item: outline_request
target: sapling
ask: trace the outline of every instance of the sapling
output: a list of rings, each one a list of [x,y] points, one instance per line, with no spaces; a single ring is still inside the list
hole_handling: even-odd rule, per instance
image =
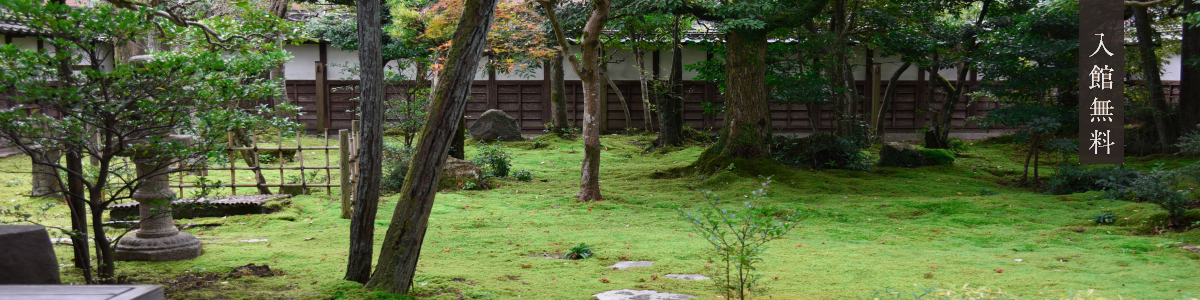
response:
[[[717,195],[710,191],[703,191],[706,206],[693,213],[677,208],[687,221],[694,226],[694,230],[710,244],[711,256],[709,260],[717,264],[712,278],[720,294],[727,299],[750,299],[751,293],[763,294],[766,290],[757,284],[762,275],[755,272],[755,265],[763,261],[762,256],[766,249],[764,245],[768,242],[782,237],[797,225],[801,218],[799,213],[791,213],[778,218],[773,217],[769,214],[759,213],[762,209],[753,202],[760,202],[766,195],[771,181],[768,176],[759,189],[751,192],[752,201],[744,202],[745,211],[736,212],[723,208],[720,200]]]

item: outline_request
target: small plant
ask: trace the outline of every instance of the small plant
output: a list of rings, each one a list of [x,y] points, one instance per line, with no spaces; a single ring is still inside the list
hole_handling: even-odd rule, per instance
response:
[[[584,243],[580,243],[572,247],[564,256],[566,259],[570,259],[575,260],[588,258],[594,255],[593,250]]]
[[[711,277],[719,293],[727,299],[749,299],[751,293],[762,295],[766,290],[757,283],[762,275],[755,273],[755,265],[764,261],[762,255],[765,250],[764,243],[780,238],[797,225],[801,218],[797,212],[779,218],[762,214],[766,210],[750,202],[744,202],[745,211],[735,212],[721,207],[721,203],[716,194],[705,190],[703,197],[708,205],[699,209],[697,213],[687,212],[680,208],[678,210],[700,235],[710,243],[712,256],[710,260],[715,261],[715,269]],[[771,181],[768,176],[760,189],[751,192],[753,201],[760,201],[766,194]]]
[[[1101,224],[1106,225],[1114,223],[1116,220],[1115,214],[1112,212],[1104,212],[1100,214],[1093,217],[1093,221],[1097,223],[1097,224]]]
[[[494,177],[508,177],[511,165],[511,156],[507,151],[504,146],[498,143],[494,144],[490,144],[479,143],[479,153],[471,161],[484,170],[485,176]]]
[[[382,154],[383,158],[383,176],[380,181],[382,190],[393,193],[401,191],[411,160],[412,152],[412,148],[402,144],[392,143],[384,143]]]
[[[7,187],[21,186],[24,183],[18,178],[13,177],[15,178],[6,178],[2,180],[4,186]]]
[[[224,187],[222,181],[213,181],[205,177],[201,176],[194,181],[193,186],[199,188],[191,193],[191,197],[198,198],[206,198],[213,194],[217,189]]]
[[[967,143],[963,140],[955,137],[951,137],[948,141],[948,146],[947,150],[951,151],[955,156],[961,155],[969,150]]]
[[[478,188],[477,184],[473,182],[467,182],[460,184],[460,185],[463,190],[473,190]]]
[[[979,194],[981,196],[997,195],[1000,193],[997,191],[995,191],[985,187],[980,189]]]
[[[533,139],[531,143],[531,150],[534,150],[547,147],[547,143],[545,141],[538,139]]]
[[[1200,154],[1200,132],[1196,131],[1193,131],[1179,138],[1179,143],[1175,144],[1175,146],[1179,147],[1179,154],[1186,155],[1196,155]]]
[[[526,170],[521,170],[513,173],[513,177],[517,180],[523,182],[527,182],[532,181],[533,177],[531,172]]]

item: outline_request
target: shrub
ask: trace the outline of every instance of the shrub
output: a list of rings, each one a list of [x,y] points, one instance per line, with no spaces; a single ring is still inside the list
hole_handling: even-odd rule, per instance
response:
[[[941,165],[952,164],[955,159],[954,154],[950,151],[943,149],[924,149],[920,150],[923,160],[924,165]]]
[[[479,143],[479,153],[472,159],[472,163],[484,170],[484,175],[492,177],[507,177],[510,171],[511,163],[511,156],[507,151],[504,146],[498,143],[490,144]]]
[[[564,256],[564,258],[573,260],[584,259],[588,258],[594,255],[593,250],[585,244],[581,243],[571,248]]]
[[[405,177],[410,165],[413,148],[401,144],[384,142],[382,152],[383,174],[380,184],[382,191],[395,193],[400,191],[404,183]]]
[[[1179,147],[1179,154],[1184,155],[1200,155],[1200,131],[1193,131],[1179,138],[1179,143],[1175,144],[1175,146]]]
[[[1145,202],[1156,204],[1168,212],[1169,226],[1175,228],[1180,228],[1188,225],[1181,222],[1182,216],[1193,198],[1187,196],[1192,192],[1188,189],[1176,190],[1180,183],[1188,179],[1194,179],[1194,173],[1185,168],[1184,170],[1162,171],[1153,171],[1139,177],[1133,181],[1130,190],[1130,194]]]
[[[757,284],[762,275],[756,273],[754,265],[763,261],[764,244],[768,242],[782,237],[802,220],[798,212],[779,218],[761,214],[765,210],[750,202],[745,202],[746,210],[737,212],[721,208],[721,202],[712,191],[705,191],[703,197],[708,205],[695,213],[678,210],[693,227],[710,245],[716,268],[712,277],[718,291],[726,299],[748,299],[747,293],[763,294],[765,290]],[[751,192],[753,201],[761,201],[767,192],[770,181],[768,177],[760,189]]]
[[[888,142],[880,151],[880,160],[878,165],[882,167],[914,167],[951,164],[954,160],[954,154],[947,150],[941,149],[916,149],[909,145],[897,145],[892,142]],[[913,149],[906,149],[901,147],[908,147]]]
[[[858,142],[859,139],[851,137],[840,137],[827,133],[815,133],[807,137],[801,138],[782,136],[775,136],[772,140],[773,158],[782,164],[817,169],[842,169],[866,171],[870,169],[871,162],[868,156],[862,152],[862,144]]]
[[[951,151],[954,155],[958,155],[964,153],[969,150],[967,143],[960,138],[952,137],[948,141],[948,146],[947,150]]]
[[[1058,172],[1050,178],[1047,193],[1058,195],[1107,190],[1112,195],[1124,194],[1127,189],[1131,186],[1133,181],[1141,175],[1139,171],[1121,166],[1099,167],[1087,167],[1076,164],[1065,163],[1059,165]]]
[[[1105,225],[1114,223],[1116,220],[1115,214],[1112,212],[1104,212],[1100,214],[1093,217],[1093,221],[1099,224],[1103,224]]]
[[[529,171],[525,170],[521,170],[513,173],[514,178],[519,181],[526,182],[532,181],[532,173]]]

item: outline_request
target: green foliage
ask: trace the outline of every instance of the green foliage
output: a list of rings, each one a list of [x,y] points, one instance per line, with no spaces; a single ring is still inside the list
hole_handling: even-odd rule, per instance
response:
[[[980,188],[978,195],[983,196],[997,195],[1000,194],[998,191],[992,190],[988,188],[984,187],[985,188]]]
[[[488,144],[484,143],[478,144],[479,150],[476,155],[471,161],[476,165],[483,169],[485,177],[507,177],[510,171],[512,158],[505,146],[499,143]]]
[[[1093,221],[1098,224],[1106,225],[1114,223],[1116,220],[1116,215],[1112,212],[1104,212],[1093,217]]]
[[[1200,131],[1192,131],[1179,138],[1179,143],[1175,144],[1176,147],[1179,147],[1179,154],[1184,155],[1200,155]]]
[[[1122,194],[1132,186],[1134,180],[1141,176],[1141,172],[1123,165],[1118,166],[1090,167],[1077,164],[1065,163],[1059,166],[1057,173],[1052,176],[1048,184],[1047,193],[1059,195],[1096,191],[1110,190]]]
[[[532,181],[533,177],[531,172],[526,170],[520,170],[513,173],[513,177],[517,180],[523,182],[528,182]]]
[[[411,146],[415,136],[423,129],[426,117],[428,113],[427,107],[429,102],[428,96],[429,88],[414,88],[407,93],[405,98],[389,98],[384,103],[387,108],[385,111],[385,116],[387,128],[385,134],[392,134],[402,136],[405,146]]]
[[[802,217],[798,212],[777,218],[766,212],[753,202],[761,202],[766,196],[771,179],[767,178],[760,189],[751,192],[751,201],[744,202],[745,211],[731,211],[722,207],[721,200],[712,191],[704,191],[703,196],[706,206],[702,206],[694,213],[685,211],[681,208],[677,209],[693,227],[695,231],[709,243],[712,256],[710,260],[716,261],[716,268],[712,277],[718,293],[728,299],[748,299],[748,294],[763,295],[767,291],[758,283],[762,276],[756,272],[755,265],[764,262],[762,255],[766,249],[763,245],[770,241],[781,238],[798,224]]]
[[[219,180],[211,180],[206,177],[202,176],[197,178],[193,183],[194,188],[195,187],[199,189],[194,190],[190,196],[194,198],[206,198],[213,194],[218,190],[224,188],[223,183]]]
[[[966,142],[960,138],[955,137],[951,137],[948,142],[948,146],[947,150],[951,151],[956,156],[957,156],[966,152],[970,149],[969,148]]]
[[[575,260],[588,258],[594,255],[593,249],[584,244],[585,243],[575,244],[572,248],[571,247],[565,255],[565,258]]]
[[[774,136],[772,140],[773,158],[781,164],[814,169],[842,169],[864,171],[870,170],[871,161],[869,156],[862,152],[863,147],[859,140],[853,137],[840,137],[827,133],[815,133],[805,137],[799,138],[784,136]]]
[[[382,158],[384,174],[380,181],[380,185],[383,191],[395,193],[400,192],[405,180],[412,158],[413,152],[413,148],[406,145],[394,143],[385,142],[382,151]]]
[[[1163,171],[1151,171],[1133,181],[1129,190],[1129,194],[1145,202],[1156,204],[1167,211],[1169,223],[1166,225],[1173,228],[1183,228],[1189,225],[1182,222],[1183,215],[1194,198],[1190,196],[1191,189],[1180,189],[1182,183],[1196,183],[1200,181],[1200,165],[1193,165],[1179,170]]]

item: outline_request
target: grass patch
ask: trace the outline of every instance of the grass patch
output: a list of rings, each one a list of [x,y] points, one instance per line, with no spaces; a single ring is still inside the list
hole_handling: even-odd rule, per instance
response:
[[[882,289],[954,283],[1003,288],[1006,294],[1042,298],[1092,289],[1104,297],[1171,299],[1200,291],[1199,255],[1179,246],[1200,243],[1200,232],[1151,232],[1145,224],[1163,211],[1152,205],[1098,199],[1099,192],[1057,196],[1002,185],[1019,176],[1024,156],[1011,145],[994,141],[974,143],[968,155],[958,157],[953,165],[915,168],[880,168],[872,172],[836,170],[813,171],[766,165],[758,161],[730,161],[734,166],[708,175],[678,168],[693,163],[704,148],[682,147],[664,151],[643,151],[642,136],[604,136],[600,179],[605,202],[576,203],[582,142],[549,137],[537,139],[545,144],[531,151],[511,142],[513,168],[536,173],[533,181],[495,180],[493,190],[441,192],[434,205],[419,267],[415,295],[421,299],[588,299],[592,294],[615,289],[650,289],[714,299],[709,282],[666,279],[663,274],[703,273],[708,262],[701,258],[707,243],[693,235],[673,208],[699,205],[699,190],[712,190],[735,206],[759,185],[757,175],[772,175],[775,182],[761,205],[775,213],[802,212],[809,217],[784,238],[768,244],[766,262],[758,266],[775,299],[840,299],[864,297]],[[185,262],[119,262],[116,270],[136,283],[168,283],[187,274],[226,273],[246,264],[266,264],[284,273],[274,276],[245,276],[206,280],[204,288],[176,290],[168,297],[182,299],[408,299],[400,296],[365,291],[342,279],[347,256],[349,220],[339,219],[338,188],[330,194],[301,195],[279,214],[179,220],[183,223],[223,224],[185,229],[205,242],[205,255]],[[24,182],[0,188],[3,205],[57,201],[29,198],[28,157],[0,158],[0,177]],[[563,254],[576,244],[587,244],[595,256],[580,261],[524,256],[534,254]],[[377,241],[381,243],[397,198],[384,197],[376,224]],[[654,266],[621,270],[606,268],[619,260],[654,260]],[[1118,220],[1115,225],[1095,225],[1090,219],[1105,211],[1115,212]],[[67,225],[65,206],[50,210],[49,225]],[[63,265],[72,257],[70,246],[54,246]],[[78,271],[63,266],[63,281],[79,283]],[[304,152],[306,164],[324,161],[323,152]],[[228,183],[228,173],[212,172],[211,177]],[[270,180],[279,180],[279,172],[263,172]],[[306,139],[305,144],[324,145],[320,139]],[[979,195],[984,187],[999,194]],[[1053,174],[1051,162],[1041,174]],[[468,145],[468,159],[478,148]],[[242,188],[238,194],[253,193],[252,188]],[[268,242],[241,242],[261,238]],[[237,180],[247,182],[248,172]]]

